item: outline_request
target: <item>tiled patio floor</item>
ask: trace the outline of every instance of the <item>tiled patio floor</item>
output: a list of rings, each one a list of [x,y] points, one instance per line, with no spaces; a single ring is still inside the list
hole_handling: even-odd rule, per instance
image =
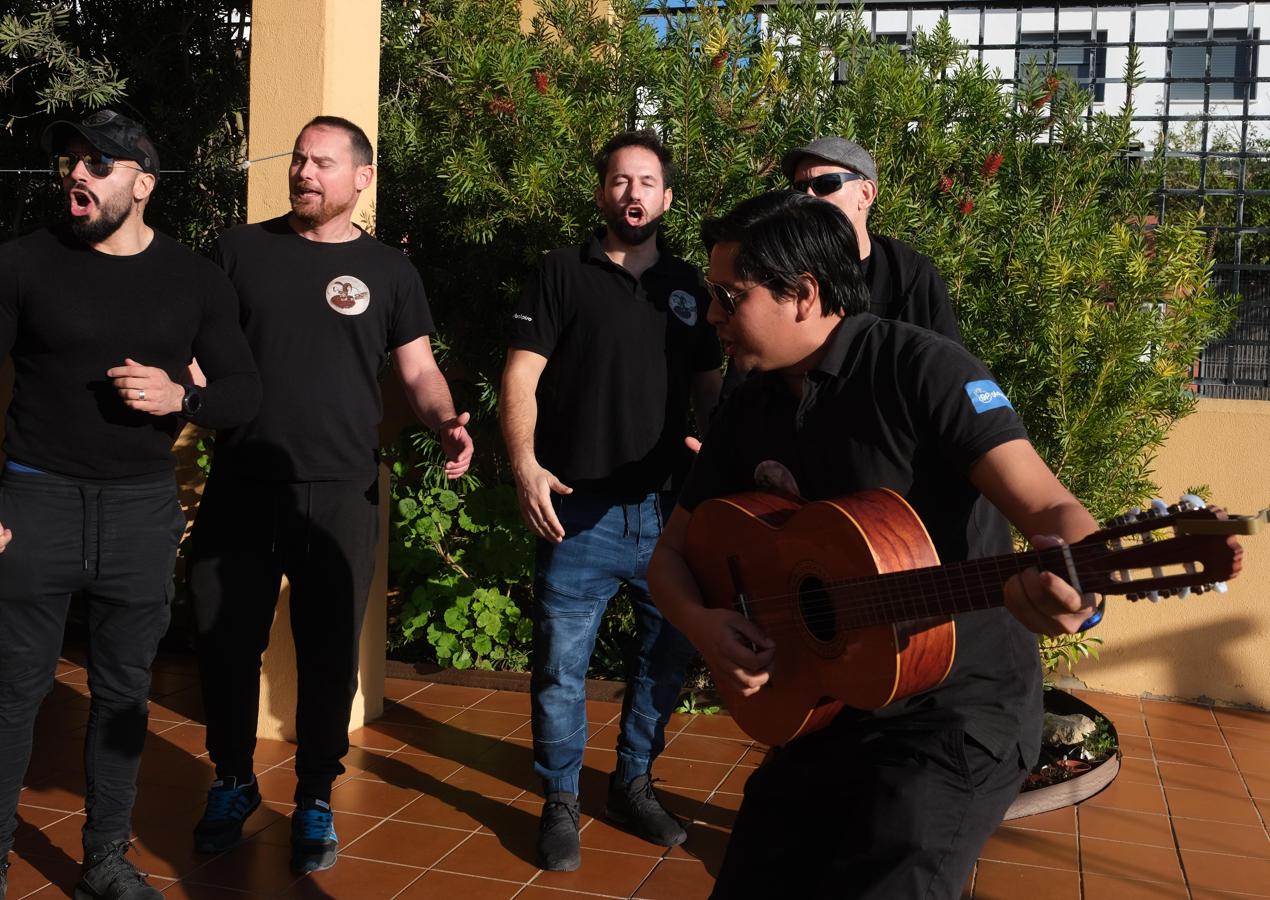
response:
[[[196,680],[190,660],[175,656],[158,662],[135,824],[140,865],[168,896],[216,900],[279,896],[363,900],[457,897],[463,900],[600,896],[682,900],[707,896],[746,777],[762,756],[725,716],[677,716],[656,772],[671,809],[691,820],[687,845],[665,852],[596,819],[614,761],[616,703],[590,703],[591,738],[583,778],[583,866],[575,873],[542,873],[532,862],[539,799],[531,769],[527,695],[390,678],[384,719],[354,733],[347,774],[333,792],[342,855],[335,869],[298,880],[287,872],[288,815],[294,782],[292,745],[261,741],[256,758],[265,803],[250,821],[245,844],[216,858],[196,855],[189,838],[212,773],[204,753]],[[1126,755],[1117,781],[1081,806],[1009,823],[989,841],[967,888],[967,897],[1048,900],[1270,896],[1270,715],[1098,694],[1087,698],[1115,720]],[[8,898],[66,896],[77,877],[83,800],[81,746],[87,700],[84,669],[67,660],[41,715],[34,758],[23,795]]]

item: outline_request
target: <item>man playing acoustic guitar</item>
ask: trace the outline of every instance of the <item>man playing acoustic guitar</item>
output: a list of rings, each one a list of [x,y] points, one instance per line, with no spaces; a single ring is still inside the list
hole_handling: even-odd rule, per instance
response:
[[[853,227],[832,205],[808,196],[780,191],[749,200],[702,228],[709,251],[710,320],[734,361],[758,371],[722,407],[654,554],[649,571],[651,592],[661,610],[701,651],[720,685],[743,697],[777,688],[783,666],[779,642],[738,610],[706,607],[686,554],[690,519],[703,500],[754,489],[756,467],[779,463],[807,500],[826,499],[886,487],[905,499],[922,520],[942,564],[1010,553],[1009,520],[1039,548],[1075,541],[1096,530],[1093,518],[1053,475],[1028,441],[1023,424],[985,366],[959,345],[932,332],[870,315]],[[1041,673],[1033,633],[1072,633],[1090,620],[1093,602],[1053,574],[1027,569],[1005,583],[1005,606],[955,615],[956,654],[946,678],[936,686],[871,712],[846,708],[825,727],[777,749],[749,780],[714,892],[715,898],[778,897],[957,898],[984,842],[999,823],[1040,751]],[[971,513],[980,494],[1005,515],[986,528]]]

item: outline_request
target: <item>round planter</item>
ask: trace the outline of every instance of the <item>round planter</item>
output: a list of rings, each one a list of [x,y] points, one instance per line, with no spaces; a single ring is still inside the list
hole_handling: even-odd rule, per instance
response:
[[[1090,769],[1057,783],[1021,792],[1006,813],[1005,819],[1009,820],[1038,814],[1076,804],[1099,792],[1113,781],[1119,770],[1120,750],[1100,762],[1067,761],[1076,771],[1086,764]],[[1118,735],[1110,718],[1079,698],[1058,689],[1051,689],[1045,693],[1045,710],[1060,715],[1079,713],[1091,717],[1100,716],[1105,720],[1118,745]]]

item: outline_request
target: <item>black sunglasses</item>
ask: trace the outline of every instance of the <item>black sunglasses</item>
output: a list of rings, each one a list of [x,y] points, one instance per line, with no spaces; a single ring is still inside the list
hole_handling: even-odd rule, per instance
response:
[[[770,278],[739,290],[731,290],[708,279],[703,279],[712,301],[716,303],[730,316],[735,315],[738,301],[750,291],[758,287],[767,285],[774,279]]]
[[[867,180],[866,176],[855,172],[844,171],[824,174],[808,179],[792,182],[792,189],[799,193],[806,193],[809,187],[816,197],[823,197],[837,192],[845,183],[856,180]]]
[[[95,150],[82,153],[64,152],[53,156],[53,167],[60,177],[65,178],[75,169],[77,164],[82,161],[88,173],[95,178],[104,178],[109,176],[115,166],[123,164],[114,158]],[[125,166],[125,168],[134,168],[138,171],[142,171],[140,166]]]

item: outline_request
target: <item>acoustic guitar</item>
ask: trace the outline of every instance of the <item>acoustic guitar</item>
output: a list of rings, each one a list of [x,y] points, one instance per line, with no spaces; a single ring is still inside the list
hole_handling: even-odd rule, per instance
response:
[[[760,626],[777,645],[771,680],[747,698],[718,678],[715,682],[729,711],[743,731],[768,745],[779,745],[823,727],[845,706],[869,711],[937,686],[952,668],[956,639],[952,614],[1003,606],[1005,581],[1032,565],[1060,576],[1084,593],[1123,595],[1132,600],[1225,589],[1224,581],[1238,575],[1243,550],[1232,535],[1252,533],[1266,516],[1230,517],[1190,495],[1171,508],[1157,500],[1149,510],[1134,510],[1077,543],[1061,547],[941,565],[920,518],[900,496],[889,490],[871,490],[827,501],[808,502],[780,493],[749,492],[703,502],[693,512],[686,534],[686,559],[709,607],[734,609]]]

